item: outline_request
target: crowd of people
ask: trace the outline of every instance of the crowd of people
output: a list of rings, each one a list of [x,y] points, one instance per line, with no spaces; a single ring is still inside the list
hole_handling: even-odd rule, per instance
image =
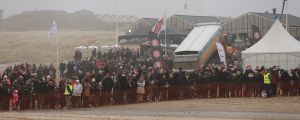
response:
[[[0,79],[1,80],[0,85],[0,97],[3,98],[7,98],[11,97],[11,100],[13,105],[13,109],[17,109],[18,104],[20,103],[20,105],[24,105],[25,100],[25,96],[32,95],[33,95],[32,99],[36,99],[35,95],[40,94],[45,94],[51,92],[53,92],[56,85],[55,83],[56,75],[56,70],[54,65],[50,64],[49,66],[40,64],[40,65],[24,63],[20,64],[8,67],[1,76]],[[7,108],[9,105],[9,101],[5,100],[1,106]],[[42,99],[46,99],[44,98],[39,98]],[[20,106],[23,107],[25,106]]]
[[[75,107],[89,106],[91,96],[95,96],[95,93],[103,92],[111,94],[110,98],[113,98],[113,93],[119,92],[118,96],[124,96],[121,98],[132,98],[133,95],[119,91],[134,90],[136,95],[135,100],[138,102],[164,100],[162,99],[168,95],[163,95],[162,88],[168,88],[171,86],[191,86],[190,89],[197,89],[197,85],[213,83],[264,83],[266,86],[266,93],[270,96],[281,95],[285,91],[281,91],[284,83],[297,84],[300,82],[300,66],[290,71],[284,70],[277,66],[266,68],[262,66],[257,66],[254,68],[248,66],[244,69],[237,65],[211,64],[200,66],[193,71],[185,71],[184,68],[174,68],[171,54],[165,55],[163,59],[164,63],[164,67],[160,68],[153,67],[151,56],[147,56],[141,55],[138,51],[122,48],[113,48],[106,52],[93,50],[91,58],[82,58],[81,51],[75,51],[74,60],[67,63],[61,62],[59,66],[59,77],[56,78],[56,67],[52,64],[48,65],[38,65],[25,63],[6,68],[0,79],[0,97],[5,98],[11,98],[5,100],[1,99],[1,107],[8,108],[11,101],[13,109],[18,109],[18,104],[21,109],[26,107],[37,108],[48,108],[53,106],[60,109],[64,104],[68,108]],[[48,103],[46,99],[50,99],[48,94],[53,94],[52,98],[50,98],[55,100]],[[265,76],[269,76],[270,82],[266,81]],[[110,99],[106,102],[113,102],[117,99]],[[177,93],[181,96],[184,93]],[[56,80],[59,80],[57,84]]]

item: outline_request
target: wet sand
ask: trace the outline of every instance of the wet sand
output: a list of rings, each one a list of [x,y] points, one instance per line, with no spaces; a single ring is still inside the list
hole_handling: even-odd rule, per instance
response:
[[[127,105],[109,106],[94,108],[72,109],[70,111],[66,110],[34,110],[20,111],[4,112],[0,113],[0,120],[62,120],[84,120],[88,119],[93,120],[233,120],[262,120],[260,119],[269,120],[300,120],[300,97],[276,97],[267,99],[263,98],[238,98],[216,99],[198,99],[179,101],[157,102]]]

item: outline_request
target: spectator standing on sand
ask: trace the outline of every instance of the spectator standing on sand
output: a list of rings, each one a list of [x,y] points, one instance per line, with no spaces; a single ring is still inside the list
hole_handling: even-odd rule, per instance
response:
[[[107,103],[113,102],[112,101],[112,92],[113,92],[112,90],[114,86],[114,84],[112,79],[109,73],[106,73],[106,75],[102,81],[103,88],[104,94],[104,100],[105,98],[104,102]]]
[[[18,90],[14,90],[12,96],[11,100],[12,104],[13,110],[17,110],[18,108],[19,103],[19,99]]]
[[[82,85],[81,85],[79,80],[76,80],[76,84],[73,89],[73,95],[72,93],[74,100],[74,104],[76,108],[79,107],[81,107],[81,96],[83,89]]]
[[[66,104],[66,109],[70,110],[70,108],[72,105],[71,99],[73,90],[73,88],[70,81],[69,80],[65,87],[65,92],[64,92]]]
[[[271,81],[271,75],[268,70],[267,70],[263,68],[262,68],[264,79],[264,87],[268,98],[270,95]]]
[[[54,91],[53,97],[55,101],[55,109],[60,109],[61,107],[61,102],[60,89],[59,88],[55,88]]]
[[[1,82],[0,80],[0,101],[1,107],[0,105],[0,110],[5,109],[9,109],[9,99],[6,98],[9,98],[8,90],[8,86],[6,82],[2,80]]]
[[[106,75],[102,81],[103,86],[103,90],[109,92],[111,92],[113,87],[114,87],[114,84],[112,79],[109,73],[106,73]]]
[[[88,79],[84,79],[83,82],[83,106],[86,107],[87,107],[87,106],[89,103],[89,95],[90,97],[91,86]],[[94,78],[92,79],[92,83],[93,81],[96,82]]]
[[[279,77],[278,72],[276,68],[276,66],[275,66],[271,68],[270,67],[271,81],[271,95],[274,96],[279,95],[279,90],[278,92],[279,88],[278,84],[279,80]]]
[[[137,82],[137,87],[138,85],[137,92],[137,102],[143,102],[143,100],[145,92],[145,87],[144,89],[145,85],[145,80],[144,75],[141,75],[138,81]]]

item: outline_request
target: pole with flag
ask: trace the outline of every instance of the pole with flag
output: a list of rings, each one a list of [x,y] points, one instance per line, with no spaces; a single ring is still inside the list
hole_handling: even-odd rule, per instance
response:
[[[162,30],[165,30],[165,41],[164,42],[166,46],[166,11],[164,15],[163,16],[163,17],[160,18],[153,27],[152,30],[152,32],[156,34],[158,37],[160,33]],[[165,52],[166,54],[166,50],[165,48]]]
[[[52,37],[55,37],[56,43],[56,62],[58,65],[58,61],[59,51],[57,38],[54,34],[58,32],[58,27],[55,20],[53,20],[52,24],[48,33],[49,38],[50,37],[54,36]]]

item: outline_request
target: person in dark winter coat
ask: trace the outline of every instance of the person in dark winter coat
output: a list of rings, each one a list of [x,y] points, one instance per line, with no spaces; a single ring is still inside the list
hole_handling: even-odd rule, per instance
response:
[[[106,73],[106,75],[102,81],[103,88],[103,92],[104,91],[110,92],[114,86],[113,80],[111,78],[109,74],[110,73]]]

